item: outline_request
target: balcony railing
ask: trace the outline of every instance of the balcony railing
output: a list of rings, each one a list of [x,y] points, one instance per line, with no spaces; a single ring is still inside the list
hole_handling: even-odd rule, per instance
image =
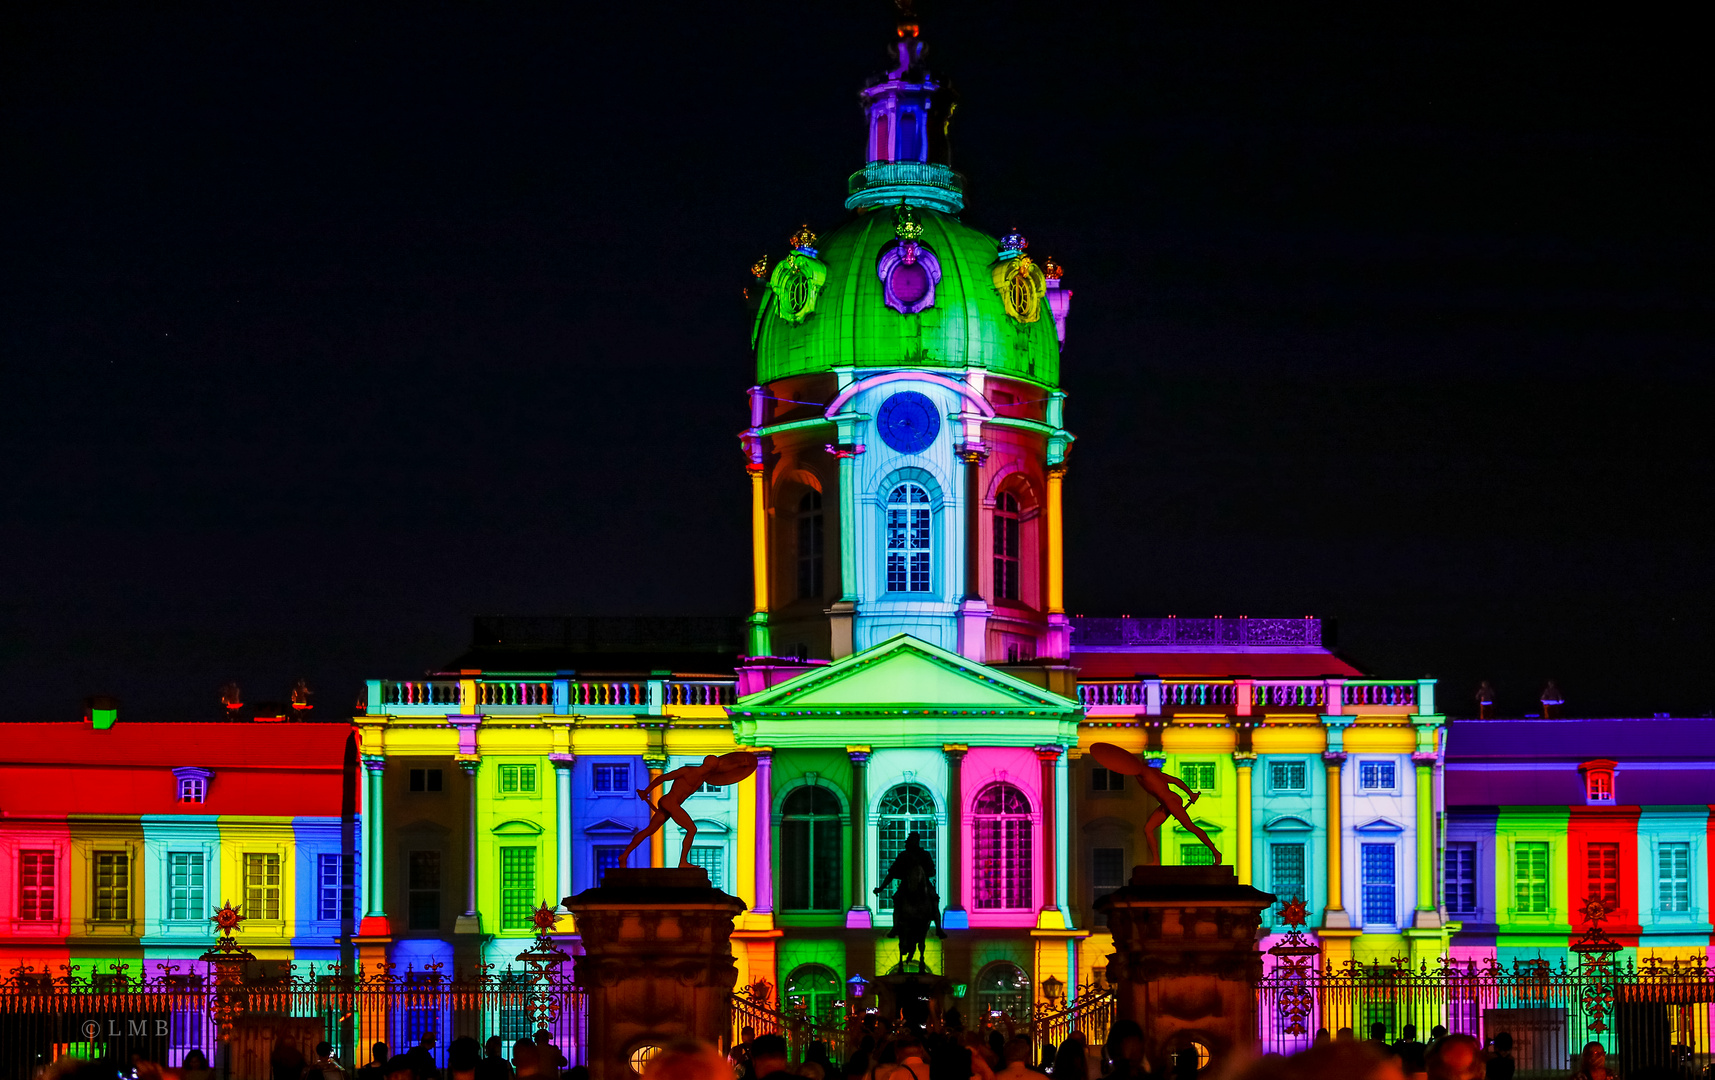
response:
[[[1258,711],[1303,711],[1335,714],[1354,711],[1427,712],[1423,680],[1318,679],[1314,680],[1254,680],[1232,679],[1192,680],[1141,678],[1130,680],[1104,680],[1081,683],[1078,691],[1081,704],[1092,713],[1158,715],[1166,712],[1207,710],[1246,716]],[[1329,701],[1337,702],[1338,708],[1329,708]]]
[[[1290,619],[1260,618],[1103,618],[1076,616],[1071,619],[1071,641],[1074,649],[1095,649],[1100,647],[1198,645],[1297,646],[1319,647],[1323,645],[1322,620],[1314,618]]]
[[[430,716],[456,714],[544,715],[592,712],[646,714],[673,708],[711,708],[733,704],[737,695],[737,679],[622,679],[614,680],[566,679],[479,679],[371,680],[367,696],[368,713]]]

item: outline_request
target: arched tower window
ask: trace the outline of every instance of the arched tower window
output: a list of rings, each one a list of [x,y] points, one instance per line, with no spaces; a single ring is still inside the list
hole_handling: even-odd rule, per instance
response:
[[[879,805],[878,880],[885,875],[895,859],[904,850],[907,838],[913,831],[918,834],[922,847],[935,857],[936,851],[936,822],[934,801],[926,787],[915,783],[904,783],[891,788],[883,797]],[[893,907],[893,886],[879,897],[879,910],[891,911]]]
[[[824,594],[824,536],[821,492],[810,490],[799,501],[797,520],[797,538],[798,597],[820,599]]]
[[[880,113],[876,118],[874,129],[874,140],[871,161],[886,161],[891,160],[890,145],[890,122],[887,113]]]
[[[994,586],[996,599],[1015,600],[1020,599],[1020,512],[1017,498],[1009,492],[1003,492],[997,497],[993,523],[994,541]]]
[[[843,848],[841,841],[842,807],[835,795],[825,788],[809,784],[792,791],[782,803],[781,848],[782,905],[784,910],[805,911],[810,910],[833,911],[842,907]]]
[[[1018,966],[1006,961],[998,961],[983,968],[976,981],[978,1005],[983,1017],[992,1017],[999,1013],[1020,1021],[1028,1017],[1030,998],[1030,985],[1028,977]]]
[[[975,866],[973,887],[975,908],[987,910],[1029,909],[1032,898],[1032,828],[1030,803],[1022,791],[1011,783],[995,782],[983,789],[977,796],[973,821]]]
[[[785,981],[784,1003],[789,1007],[803,1006],[806,1017],[816,1022],[830,1021],[837,1018],[836,1004],[842,997],[842,984],[833,970],[821,964],[806,964],[794,969]]]
[[[926,593],[931,591],[931,508],[929,494],[920,484],[902,483],[893,488],[888,497],[886,586],[888,592],[917,592]]]

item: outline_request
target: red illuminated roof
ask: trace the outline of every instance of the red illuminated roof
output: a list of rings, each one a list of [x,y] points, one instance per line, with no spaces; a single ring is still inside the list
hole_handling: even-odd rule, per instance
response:
[[[127,725],[123,722],[101,732],[86,723],[21,723],[0,725],[5,761],[0,764],[0,817],[59,816],[70,814],[189,814],[202,815],[337,816],[341,811],[342,770],[349,725],[239,725],[227,723],[156,723]],[[212,772],[204,803],[179,803],[174,768],[195,767]]]

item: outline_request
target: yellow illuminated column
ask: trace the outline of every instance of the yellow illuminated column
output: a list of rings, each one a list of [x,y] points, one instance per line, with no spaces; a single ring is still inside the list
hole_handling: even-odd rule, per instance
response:
[[[1046,514],[1047,572],[1046,592],[1048,613],[1053,614],[1064,614],[1063,583],[1063,529],[1062,494],[1065,466],[1054,466],[1047,471]]]
[[[665,845],[665,829],[657,829],[650,837],[650,867],[659,868],[664,867]],[[653,783],[661,777],[665,760],[646,756],[645,761],[648,771],[652,794],[657,801],[661,794],[653,790]]]
[[[1252,884],[1253,872],[1252,819],[1251,814],[1254,753],[1234,752],[1237,781],[1236,832],[1237,848],[1235,855],[1235,866],[1238,882],[1245,885]]]
[[[764,467],[758,462],[747,466],[751,482],[753,546],[753,574],[754,582],[753,613],[750,619],[750,655],[765,656],[772,654],[768,623],[769,605],[768,565],[768,536],[764,476]]]

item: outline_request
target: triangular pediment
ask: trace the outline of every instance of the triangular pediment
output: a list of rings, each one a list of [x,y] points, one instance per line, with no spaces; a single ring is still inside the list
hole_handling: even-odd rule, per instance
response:
[[[1076,745],[1081,703],[907,634],[900,634],[865,650],[802,673],[771,688],[741,698],[729,708],[740,743],[762,746],[862,745],[869,746],[904,746],[962,744],[994,746]]]
[[[589,834],[630,834],[636,831],[634,826],[625,824],[609,818],[586,826],[583,831]]]
[[[1077,710],[1079,703],[906,634],[897,635],[864,651],[807,672],[760,693],[739,700],[736,709],[797,708],[839,709],[843,707],[918,708],[940,709],[982,707]]]

